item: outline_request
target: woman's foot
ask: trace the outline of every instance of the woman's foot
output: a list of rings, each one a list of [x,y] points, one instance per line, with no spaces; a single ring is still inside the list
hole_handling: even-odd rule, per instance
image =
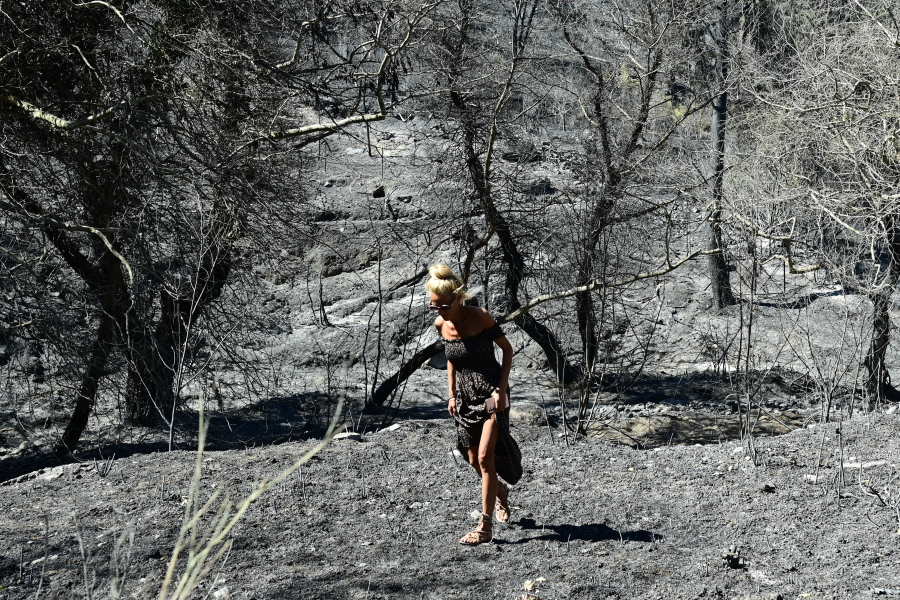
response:
[[[491,542],[493,538],[492,533],[492,516],[483,513],[478,527],[461,538],[458,542],[465,545],[478,545],[484,543]]]
[[[511,508],[509,504],[509,487],[503,482],[498,480],[498,487],[496,503],[496,513],[498,522],[505,523],[509,521],[511,514]]]

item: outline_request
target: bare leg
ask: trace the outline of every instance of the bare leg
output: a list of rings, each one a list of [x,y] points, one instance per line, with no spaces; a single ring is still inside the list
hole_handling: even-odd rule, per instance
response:
[[[498,436],[497,423],[491,418],[484,423],[478,454],[478,465],[482,480],[482,488],[483,514],[493,515],[498,486],[498,481],[494,457],[495,448]]]
[[[477,529],[463,537],[460,542],[466,544],[478,544],[491,539],[492,517],[498,489],[498,481],[494,459],[494,452],[498,435],[496,422],[492,418],[485,422],[479,446],[473,446],[468,448],[469,461],[482,481],[482,501],[483,505],[480,523]]]
[[[467,457],[469,464],[473,466],[479,479],[482,479],[482,474],[478,459],[479,446],[472,446],[468,448],[468,455]]]

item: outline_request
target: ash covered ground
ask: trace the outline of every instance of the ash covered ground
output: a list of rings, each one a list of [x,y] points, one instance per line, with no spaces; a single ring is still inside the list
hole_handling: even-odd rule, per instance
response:
[[[900,579],[897,478],[900,459],[900,417],[878,413],[862,414],[841,423],[808,426],[784,435],[754,438],[755,457],[746,441],[634,448],[590,437],[567,444],[560,427],[514,418],[513,431],[522,446],[526,475],[512,493],[513,516],[509,525],[496,527],[495,542],[476,547],[459,546],[457,539],[474,526],[480,500],[473,470],[453,456],[454,427],[435,405],[435,418],[399,421],[390,429],[334,442],[290,479],[258,500],[234,531],[232,551],[199,589],[218,598],[522,598],[525,580],[537,581],[533,598],[866,598],[899,593]],[[95,598],[108,596],[115,542],[121,532],[134,528],[132,559],[124,597],[145,598],[156,596],[181,522],[196,454],[185,451],[134,456],[114,461],[105,478],[92,464],[58,466],[7,481],[0,489],[0,580],[7,598],[31,598],[42,584],[42,597],[85,598],[85,564]],[[247,494],[253,481],[279,473],[315,443],[311,441],[205,454],[202,496],[221,485],[234,498]],[[84,545],[84,560],[77,539],[79,531]]]

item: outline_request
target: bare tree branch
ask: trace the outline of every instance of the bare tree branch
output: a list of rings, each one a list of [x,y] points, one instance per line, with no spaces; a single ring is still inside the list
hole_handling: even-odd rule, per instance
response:
[[[123,101],[100,112],[76,121],[71,121],[57,116],[41,109],[24,100],[6,95],[0,95],[0,101],[19,108],[29,115],[32,119],[48,123],[59,129],[70,130],[87,128],[97,122],[128,106],[138,106],[159,96],[146,96],[131,102]]]
[[[674,262],[668,263],[666,267],[655,271],[636,274],[611,282],[595,280],[585,285],[575,287],[559,292],[544,294],[533,299],[516,310],[496,320],[499,324],[510,322],[534,308],[549,301],[556,300],[600,289],[620,287],[642,280],[662,276],[671,272],[687,262],[699,256],[713,254],[719,251],[700,250],[692,253]]]

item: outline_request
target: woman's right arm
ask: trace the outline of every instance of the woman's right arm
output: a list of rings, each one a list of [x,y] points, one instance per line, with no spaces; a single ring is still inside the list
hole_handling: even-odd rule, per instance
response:
[[[452,364],[448,360],[447,364],[448,380],[448,412],[453,416],[455,416],[457,412],[456,387],[455,382],[456,377],[455,370]]]
[[[448,412],[453,416],[455,416],[457,411],[456,392],[456,386],[455,382],[456,376],[452,363],[447,362],[448,384]],[[439,316],[435,321],[434,325],[440,338],[444,339],[442,335],[443,318]]]

